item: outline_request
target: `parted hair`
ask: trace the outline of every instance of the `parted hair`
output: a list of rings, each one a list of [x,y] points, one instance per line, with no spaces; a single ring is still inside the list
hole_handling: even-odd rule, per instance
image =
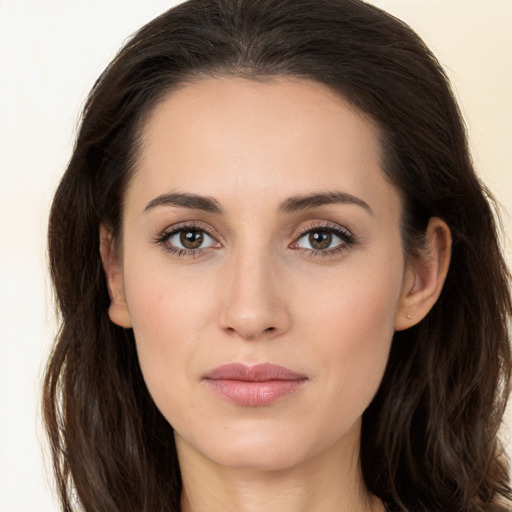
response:
[[[402,235],[406,257],[414,257],[421,246],[429,218],[436,216],[448,223],[453,239],[451,264],[440,299],[418,325],[395,334],[385,375],[375,397],[363,416],[360,459],[365,484],[370,492],[382,499],[389,511],[414,512],[506,512],[511,498],[506,460],[498,435],[508,393],[511,362],[509,331],[512,312],[508,274],[499,243],[494,200],[473,170],[464,124],[443,69],[424,43],[407,25],[379,9],[358,0],[189,0],[154,19],[131,37],[96,82],[86,102],[74,150],[52,204],[49,227],[49,260],[61,325],[45,373],[42,407],[63,511],[110,512],[179,512],[181,481],[172,428],[157,409],[145,385],[138,362],[133,332],[110,323],[107,312],[110,300],[99,251],[99,225],[104,222],[122,245],[123,195],[133,172],[144,122],[160,101],[174,90],[202,77],[229,76],[261,81],[283,76],[314,80],[332,89],[375,122],[379,131],[384,171],[403,197]]]

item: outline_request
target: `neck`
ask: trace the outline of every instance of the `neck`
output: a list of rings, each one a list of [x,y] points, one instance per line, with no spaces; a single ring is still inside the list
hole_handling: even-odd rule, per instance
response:
[[[262,510],[266,512],[380,512],[384,510],[380,500],[370,495],[364,487],[359,462],[359,443],[343,443],[315,456],[292,467],[269,470],[263,470],[221,466],[201,455],[177,435],[176,439],[183,484],[181,511],[186,512],[258,512]]]

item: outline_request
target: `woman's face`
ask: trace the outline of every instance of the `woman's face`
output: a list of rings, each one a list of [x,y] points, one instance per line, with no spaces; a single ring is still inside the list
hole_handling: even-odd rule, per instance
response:
[[[361,416],[375,394],[385,370],[392,337],[400,316],[408,280],[400,232],[401,201],[398,193],[383,174],[376,126],[326,87],[310,81],[276,79],[265,82],[211,78],[192,83],[169,95],[153,112],[145,124],[139,158],[125,198],[122,247],[117,270],[109,270],[109,281],[114,300],[110,313],[116,324],[133,327],[143,374],[153,400],[175,430],[178,450],[225,466],[270,469],[286,468],[331,453],[357,453]]]

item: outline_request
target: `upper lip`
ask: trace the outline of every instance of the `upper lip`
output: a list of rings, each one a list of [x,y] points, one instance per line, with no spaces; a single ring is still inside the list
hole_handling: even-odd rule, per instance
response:
[[[263,363],[251,366],[240,363],[229,363],[220,366],[210,371],[203,376],[204,379],[215,380],[234,380],[252,382],[260,382],[280,380],[293,381],[306,380],[308,376],[293,371],[285,367],[279,365],[268,363]]]

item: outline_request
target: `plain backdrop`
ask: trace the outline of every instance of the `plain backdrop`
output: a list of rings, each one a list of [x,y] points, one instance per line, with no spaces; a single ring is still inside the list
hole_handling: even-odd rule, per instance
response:
[[[177,2],[158,0],[82,0],[50,1],[0,0],[0,512],[54,512],[60,510],[52,497],[52,481],[48,463],[44,464],[42,456],[43,437],[38,413],[41,374],[56,328],[47,272],[46,241],[47,216],[52,195],[70,156],[81,106],[95,79],[129,35],[144,23]],[[505,233],[511,234],[512,182],[512,0],[372,0],[377,4],[410,24],[435,52],[451,78],[467,123],[476,169],[502,205]],[[512,261],[510,241],[505,240],[508,260]],[[508,430],[504,428],[503,436],[508,443]]]

